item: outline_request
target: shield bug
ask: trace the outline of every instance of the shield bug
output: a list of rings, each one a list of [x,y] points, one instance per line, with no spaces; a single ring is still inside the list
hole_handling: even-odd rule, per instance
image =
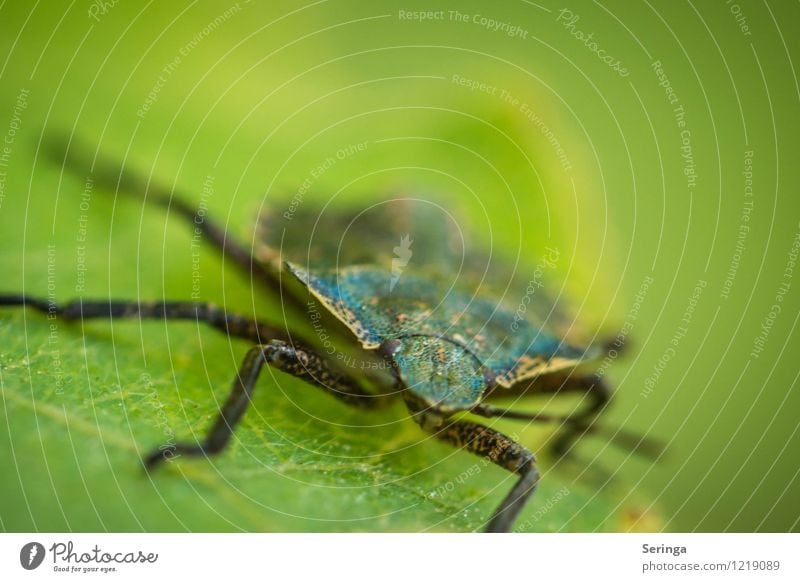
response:
[[[567,452],[580,435],[599,431],[593,423],[611,395],[604,380],[587,369],[607,352],[603,345],[588,346],[568,336],[574,327],[541,285],[534,285],[523,314],[507,306],[511,279],[502,277],[505,267],[488,254],[466,248],[472,240],[463,236],[450,213],[432,203],[408,198],[384,200],[355,212],[317,212],[305,209],[268,210],[259,217],[256,242],[251,249],[232,240],[220,226],[168,190],[154,186],[105,162],[94,162],[74,146],[66,156],[64,146],[51,147],[55,160],[81,175],[92,167],[95,187],[147,197],[148,201],[169,209],[201,231],[207,241],[268,291],[276,294],[308,323],[305,330],[296,330],[224,311],[212,304],[189,301],[140,302],[110,300],[90,301],[82,300],[56,305],[45,299],[23,295],[0,295],[0,305],[27,306],[69,321],[97,318],[150,318],[198,321],[252,344],[232,384],[229,395],[203,442],[182,442],[159,448],[143,460],[149,470],[175,455],[200,456],[221,453],[248,406],[260,373],[265,365],[300,378],[348,404],[368,409],[394,397],[403,399],[416,423],[439,439],[483,457],[518,476],[515,484],[488,521],[487,532],[508,532],[540,481],[536,458],[526,447],[491,427],[463,417],[467,414],[561,424],[553,446],[559,454]],[[582,408],[570,414],[527,413],[501,408],[490,403],[496,395],[560,394],[581,393]],[[320,329],[331,330],[324,335],[339,338],[338,350],[321,349]],[[361,366],[344,365],[345,358],[359,358]]]

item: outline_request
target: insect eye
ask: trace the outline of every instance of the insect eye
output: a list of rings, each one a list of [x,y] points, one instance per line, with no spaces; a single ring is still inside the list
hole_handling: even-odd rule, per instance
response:
[[[394,339],[390,339],[381,343],[378,349],[378,353],[382,356],[388,358],[392,358],[400,347],[401,343],[399,340]]]

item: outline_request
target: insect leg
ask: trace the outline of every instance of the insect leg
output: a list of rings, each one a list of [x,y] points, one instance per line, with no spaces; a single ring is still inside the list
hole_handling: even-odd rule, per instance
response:
[[[216,454],[225,448],[251,400],[252,393],[259,375],[265,364],[302,379],[325,390],[348,404],[367,408],[377,404],[379,398],[366,392],[352,379],[332,369],[323,357],[309,349],[294,346],[283,341],[275,340],[267,344],[253,347],[247,353],[237,375],[232,384],[231,391],[216,421],[209,431],[204,441],[200,443],[179,443],[159,448],[145,458],[145,467],[149,470],[162,461],[171,459],[181,455],[194,456],[206,456]]]
[[[568,415],[555,415],[538,412],[522,412],[503,408],[484,404],[477,404],[469,411],[475,414],[489,418],[496,417],[501,417],[509,419],[522,420],[541,422],[569,422],[572,417]]]
[[[486,528],[486,532],[508,532],[519,514],[537,487],[539,475],[534,454],[511,438],[493,429],[473,422],[461,420],[450,420],[436,414],[422,410],[416,411],[414,404],[409,404],[416,422],[425,429],[432,432],[436,437],[458,447],[480,456],[519,476],[517,482],[495,511]]]
[[[663,445],[655,440],[623,429],[597,425],[593,420],[610,400],[611,392],[606,383],[600,378],[594,375],[567,378],[550,377],[534,389],[536,393],[549,393],[585,392],[590,399],[585,407],[576,413],[565,415],[555,415],[537,412],[520,412],[483,404],[476,405],[470,412],[483,416],[542,422],[557,422],[562,424],[562,429],[557,435],[551,449],[559,456],[563,456],[571,452],[577,439],[584,434],[603,435],[616,445],[636,452],[650,458],[658,458],[663,451]]]
[[[170,301],[160,302],[108,301],[92,301],[74,300],[62,305],[50,302],[50,300],[21,295],[0,295],[0,306],[27,306],[49,315],[56,315],[68,321],[75,321],[93,318],[139,318],[185,320],[203,322],[231,336],[250,340],[256,342],[263,342],[273,339],[288,340],[288,336],[283,330],[244,316],[227,312],[215,305],[209,303]]]
[[[549,394],[584,393],[584,402],[580,410],[568,416],[553,416],[537,413],[535,419],[524,413],[505,411],[482,405],[483,411],[494,411],[489,414],[484,414],[479,410],[474,411],[485,416],[503,416],[525,420],[542,420],[563,422],[564,427],[557,437],[552,447],[555,453],[560,456],[569,452],[577,438],[586,432],[588,427],[600,411],[604,408],[611,398],[611,391],[603,378],[594,374],[586,375],[572,374],[566,377],[559,374],[548,374],[511,386],[506,394]]]
[[[211,244],[223,255],[230,259],[247,274],[260,280],[275,291],[279,292],[280,276],[278,271],[257,261],[248,249],[227,235],[227,231],[215,222],[180,198],[173,195],[172,190],[150,181],[106,158],[90,155],[87,147],[80,143],[72,145],[64,140],[51,138],[46,147],[50,158],[75,174],[82,177],[88,173],[94,181],[96,186],[115,192],[138,196],[143,196],[145,192],[148,200],[170,211],[175,212],[194,229],[199,229]]]
[[[564,423],[564,427],[557,435],[552,447],[553,452],[562,457],[570,452],[578,438],[591,430],[592,421],[607,404],[611,397],[611,390],[603,378],[595,375],[576,377],[568,379],[565,386],[566,390],[585,392],[589,400],[582,410],[570,417],[570,421]]]
[[[480,403],[470,411],[476,414],[487,417],[503,417],[511,419],[545,422],[558,422],[573,425],[586,426],[593,416],[597,414],[610,399],[610,391],[603,380],[594,376],[582,376],[564,380],[560,379],[555,383],[551,378],[546,386],[549,390],[538,390],[539,393],[549,391],[560,393],[571,391],[579,391],[586,392],[590,397],[588,404],[581,410],[576,413],[565,415],[556,415],[538,412],[521,412]]]

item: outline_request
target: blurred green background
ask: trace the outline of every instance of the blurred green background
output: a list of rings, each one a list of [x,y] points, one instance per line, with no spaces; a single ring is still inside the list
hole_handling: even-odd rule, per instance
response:
[[[543,487],[517,524],[521,531],[797,531],[800,517],[798,348],[798,295],[800,91],[797,75],[800,6],[796,3],[743,1],[690,4],[669,2],[475,3],[250,3],[11,2],[0,7],[0,173],[0,290],[57,297],[189,298],[199,268],[201,296],[237,311],[275,318],[277,302],[261,295],[206,247],[197,259],[188,229],[173,216],[101,190],[83,198],[84,181],[46,160],[40,150],[47,132],[75,134],[102,154],[173,188],[193,206],[202,201],[232,235],[247,241],[261,205],[285,206],[324,159],[353,144],[367,144],[313,179],[302,204],[323,204],[335,195],[366,202],[387,194],[422,194],[470,217],[474,235],[501,255],[519,259],[523,278],[545,244],[561,249],[560,271],[580,322],[612,334],[626,324],[631,348],[606,370],[617,392],[608,420],[667,442],[667,456],[655,464],[590,440],[581,443],[582,459],[614,476],[602,489],[584,472],[542,454]],[[0,527],[6,530],[460,531],[480,528],[512,481],[493,466],[463,478],[477,460],[425,437],[400,405],[367,417],[284,375],[264,378],[232,449],[213,461],[178,462],[148,479],[136,458],[168,437],[197,438],[209,423],[247,346],[189,324],[91,323],[53,328],[44,316],[5,309],[0,312],[0,465]],[[549,433],[503,421],[502,427],[536,450]],[[214,194],[202,197],[210,176]]]

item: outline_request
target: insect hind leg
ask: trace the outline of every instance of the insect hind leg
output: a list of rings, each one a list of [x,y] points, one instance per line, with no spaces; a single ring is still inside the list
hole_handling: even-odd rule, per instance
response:
[[[209,243],[219,251],[221,255],[231,260],[247,275],[260,281],[275,292],[279,293],[280,279],[279,268],[275,265],[266,265],[257,260],[249,249],[227,235],[226,229],[207,217],[206,213],[194,208],[180,197],[174,196],[172,190],[147,179],[111,160],[97,155],[93,156],[89,154],[89,147],[72,139],[50,137],[46,145],[46,154],[54,162],[61,165],[75,175],[83,177],[87,175],[93,179],[96,186],[115,192],[146,199],[170,212],[174,212],[195,230],[199,230]]]

